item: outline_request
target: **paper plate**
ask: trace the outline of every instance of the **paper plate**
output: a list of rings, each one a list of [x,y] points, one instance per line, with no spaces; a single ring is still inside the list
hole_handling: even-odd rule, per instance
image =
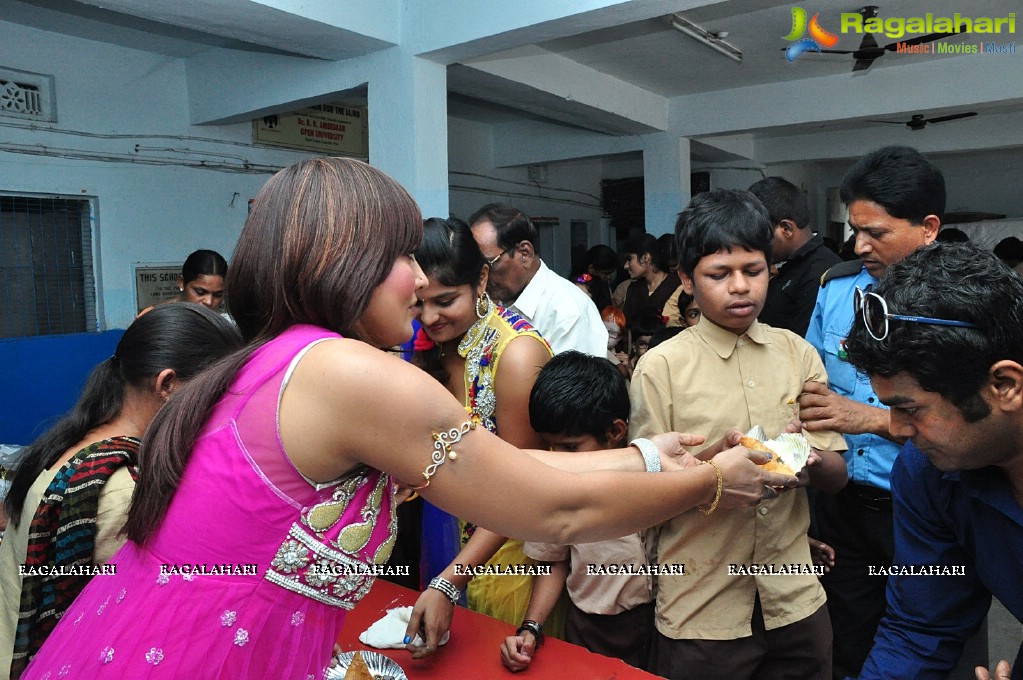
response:
[[[803,434],[799,433],[783,433],[773,440],[767,440],[764,430],[760,425],[756,425],[748,432],[746,436],[760,441],[777,454],[779,458],[795,472],[797,473],[804,467],[811,452],[811,447]]]
[[[396,680],[408,680],[404,670],[392,659],[380,653],[371,651],[361,651],[362,656],[374,678],[392,678]],[[355,651],[339,653],[336,657],[338,663],[336,667],[329,668],[325,676],[326,680],[342,680],[355,653]]]

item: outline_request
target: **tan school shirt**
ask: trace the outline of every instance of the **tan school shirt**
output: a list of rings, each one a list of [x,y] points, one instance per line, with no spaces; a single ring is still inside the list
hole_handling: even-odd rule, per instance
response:
[[[792,575],[729,575],[729,566],[774,565],[776,569],[812,565],[806,535],[810,523],[805,489],[796,489],[753,507],[733,510],[719,509],[707,517],[694,508],[657,527],[651,534],[659,563],[684,563],[685,575],[657,576],[656,629],[672,639],[730,640],[750,636],[755,595],[759,592],[765,625],[769,631],[801,620],[816,612],[827,600],[816,576],[811,573]],[[796,401],[806,379],[827,383],[826,371],[815,349],[796,334],[755,322],[741,338],[703,318],[699,324],[648,351],[638,363],[630,388],[632,407],[629,436],[646,437],[669,430],[704,435],[708,446],[721,439],[729,428],[747,429],[760,423],[770,438],[780,434],[796,413]],[[842,451],[847,447],[838,432],[805,433],[814,449]]]

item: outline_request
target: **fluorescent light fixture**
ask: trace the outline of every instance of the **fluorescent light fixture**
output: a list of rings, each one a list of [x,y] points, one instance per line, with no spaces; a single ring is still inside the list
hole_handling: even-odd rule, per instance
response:
[[[737,62],[741,63],[743,58],[743,52],[733,45],[723,40],[727,33],[713,33],[676,13],[672,15],[671,24],[673,28]]]

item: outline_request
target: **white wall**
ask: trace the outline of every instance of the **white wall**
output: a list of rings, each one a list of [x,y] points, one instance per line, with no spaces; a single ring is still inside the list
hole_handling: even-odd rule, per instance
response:
[[[250,124],[208,127],[189,126],[183,64],[181,60],[0,22],[0,66],[56,76],[57,123],[35,124],[36,130],[28,129],[27,120],[0,117],[0,189],[4,192],[58,194],[95,198],[98,210],[95,235],[98,255],[96,270],[100,282],[100,328],[124,328],[135,316],[132,263],[180,263],[195,248],[213,248],[229,258],[247,214],[247,204],[270,175],[270,170],[249,174],[183,167],[201,161],[279,167],[306,155],[252,146]],[[46,149],[36,156],[12,152],[12,147]],[[159,159],[160,166],[131,163],[143,158]],[[202,137],[213,141],[183,138]]]
[[[515,206],[531,216],[558,218],[560,226],[552,232],[541,230],[541,256],[550,267],[562,275],[568,276],[571,264],[570,223],[577,220],[589,223],[590,246],[604,242],[601,232],[600,182],[603,170],[600,159],[553,163],[547,164],[547,182],[536,183],[529,180],[527,167],[495,168],[493,160],[492,128],[486,124],[448,117],[449,156],[450,214],[465,220],[478,208],[490,202],[504,202]]]

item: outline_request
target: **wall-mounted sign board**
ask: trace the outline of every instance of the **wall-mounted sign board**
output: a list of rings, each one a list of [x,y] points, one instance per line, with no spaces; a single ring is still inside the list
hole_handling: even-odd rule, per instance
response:
[[[368,161],[368,113],[366,107],[341,105],[320,105],[285,114],[276,114],[252,121],[254,142],[270,145],[312,151],[328,155],[348,156]]]
[[[178,278],[181,273],[181,265],[137,264],[134,268],[135,272],[134,276],[136,292],[137,313],[150,306],[176,299],[179,294]]]

